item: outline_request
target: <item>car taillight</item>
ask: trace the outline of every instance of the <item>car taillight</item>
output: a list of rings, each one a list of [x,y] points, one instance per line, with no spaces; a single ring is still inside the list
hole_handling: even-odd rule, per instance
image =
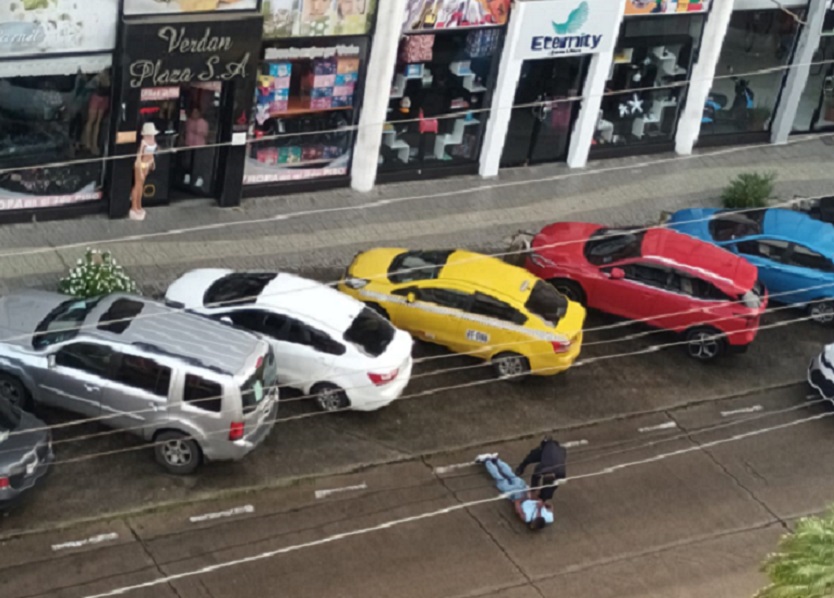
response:
[[[242,439],[244,435],[244,422],[233,422],[230,424],[229,437],[229,441],[236,441]]]
[[[566,340],[564,341],[552,341],[551,344],[555,353],[564,353],[570,350],[571,346],[571,342]]]
[[[379,386],[386,384],[394,380],[397,377],[399,370],[395,369],[390,372],[386,373],[367,373],[370,380],[374,385]]]
[[[10,487],[10,481],[8,477],[0,477],[0,490],[5,489]]]

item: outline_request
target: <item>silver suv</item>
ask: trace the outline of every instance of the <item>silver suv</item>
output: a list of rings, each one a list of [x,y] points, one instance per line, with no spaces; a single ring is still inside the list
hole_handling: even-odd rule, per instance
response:
[[[31,402],[61,408],[133,433],[154,444],[157,462],[170,473],[189,474],[204,460],[234,460],[242,458],[264,440],[273,427],[277,409],[276,364],[268,343],[252,334],[136,296],[117,294],[95,299],[76,299],[50,292],[27,290],[0,298],[0,396],[26,410]]]

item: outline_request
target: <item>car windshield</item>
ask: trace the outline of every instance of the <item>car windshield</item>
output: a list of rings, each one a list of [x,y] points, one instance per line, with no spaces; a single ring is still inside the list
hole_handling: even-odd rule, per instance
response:
[[[32,342],[34,349],[41,349],[56,343],[65,341],[73,338],[77,335],[87,316],[103,298],[99,297],[92,299],[71,299],[61,304],[46,316],[36,327]]]
[[[377,357],[383,354],[395,336],[395,329],[389,322],[371,309],[364,308],[357,316],[344,334],[344,340],[371,357]]]
[[[205,305],[248,304],[254,303],[267,285],[278,276],[274,273],[234,273],[225,276],[214,282],[206,291],[203,299]]]
[[[604,228],[593,233],[584,248],[586,259],[594,265],[602,265],[628,258],[637,257],[641,255],[642,232],[625,229],[608,229]]]
[[[567,311],[568,303],[567,299],[546,282],[539,280],[535,284],[531,293],[525,305],[527,310],[541,318],[552,326],[556,326]]]
[[[712,237],[717,241],[726,241],[738,238],[762,234],[761,223],[753,218],[749,214],[727,213],[720,213],[714,217],[709,222],[709,227]]]
[[[22,417],[22,412],[16,407],[6,400],[0,399],[0,442],[4,441],[12,431],[16,430],[20,424]]]
[[[437,278],[453,250],[446,250],[442,251],[411,251],[398,255],[391,263],[388,274],[390,281],[394,283],[402,283],[423,280],[432,280]]]
[[[241,387],[241,393],[244,413],[249,413],[255,410],[262,401],[271,388],[276,384],[274,357],[271,348],[260,361],[255,371],[252,375]]]

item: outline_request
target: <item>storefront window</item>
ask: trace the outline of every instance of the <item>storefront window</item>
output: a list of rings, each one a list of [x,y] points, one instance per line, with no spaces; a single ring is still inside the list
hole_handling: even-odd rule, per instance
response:
[[[624,22],[607,83],[594,138],[594,149],[601,149],[671,141],[675,135],[677,121],[687,93],[686,82],[689,78],[698,49],[704,20],[702,15],[671,15],[665,16],[630,17]]]
[[[255,115],[243,184],[295,181],[324,177],[348,175],[358,111],[360,73],[366,58],[367,42],[365,38],[341,38],[338,45],[329,46],[295,42],[286,48],[267,48],[258,82]]]
[[[787,65],[791,56],[799,26],[796,19],[787,11],[776,8],[771,10],[758,10],[736,11],[732,14],[730,26],[725,37],[715,74],[715,79],[706,103],[702,120],[701,135],[736,134],[740,132],[762,132],[768,130],[786,72],[778,67]],[[799,20],[804,19],[805,10],[796,8],[790,11],[798,14]]]
[[[808,79],[799,103],[793,125],[793,130],[799,132],[807,132],[834,127],[834,38],[831,33],[824,33],[818,49],[813,58],[810,66]]]
[[[488,106],[488,92],[493,84],[494,62],[499,53],[503,30],[495,27],[464,31],[450,31],[434,34],[410,34],[403,36],[390,96],[387,121],[383,134],[379,171],[390,171],[407,168],[420,168],[426,165],[473,163],[478,159]]]
[[[47,75],[0,78],[0,170],[15,169],[0,173],[0,210],[7,210],[50,207],[101,199],[102,162],[94,159],[106,154],[109,125],[110,93],[110,73],[108,69],[101,72],[79,72],[73,75]],[[46,164],[79,161],[74,164],[50,167]]]

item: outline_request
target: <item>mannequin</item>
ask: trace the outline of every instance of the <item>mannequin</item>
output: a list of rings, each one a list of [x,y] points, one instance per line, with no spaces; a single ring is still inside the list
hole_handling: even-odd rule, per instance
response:
[[[159,132],[151,121],[142,126],[142,139],[138,149],[134,166],[134,185],[131,192],[131,208],[129,214],[131,220],[145,220],[145,212],[142,206],[142,200],[146,178],[150,171],[155,169],[155,154],[157,150],[156,136]]]
[[[94,155],[100,155],[99,141],[101,124],[103,119],[109,110],[110,98],[110,88],[111,84],[110,80],[109,69],[106,69],[98,75],[96,88],[89,100],[88,105],[87,121],[83,132],[82,145],[86,148]]]

